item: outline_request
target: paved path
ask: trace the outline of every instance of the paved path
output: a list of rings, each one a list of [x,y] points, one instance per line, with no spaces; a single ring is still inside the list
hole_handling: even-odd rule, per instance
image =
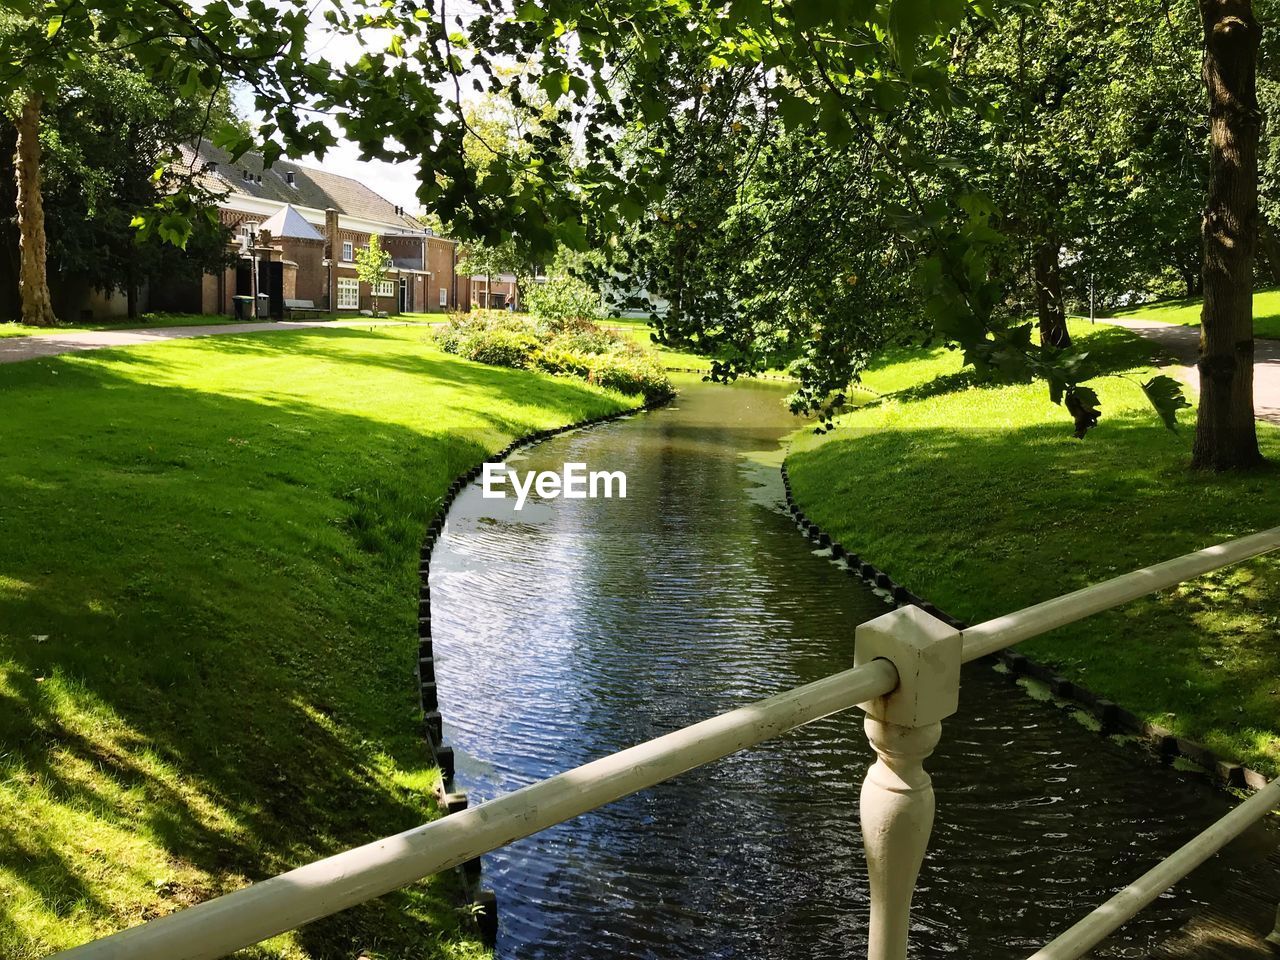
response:
[[[1198,372],[1195,366],[1199,350],[1199,327],[1121,318],[1101,319],[1097,322],[1124,327],[1158,343],[1180,366],[1179,375],[1194,388],[1198,390]],[[1255,344],[1255,411],[1257,418],[1280,425],[1280,340],[1256,339]]]
[[[277,321],[112,330],[78,330],[54,331],[29,336],[0,338],[0,363],[15,362],[75,352],[150,344],[170,340],[207,336],[312,329],[387,326],[434,326],[438,324],[392,320],[352,320],[331,321]]]

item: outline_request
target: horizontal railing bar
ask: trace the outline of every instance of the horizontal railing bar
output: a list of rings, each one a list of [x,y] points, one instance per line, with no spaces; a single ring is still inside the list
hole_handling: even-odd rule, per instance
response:
[[[55,955],[66,960],[210,960],[375,898],[683,773],[814,721],[888,694],[898,685],[897,671],[888,660],[874,661],[695,724],[549,778],[470,809],[308,865],[220,897]]]
[[[1260,790],[1163,861],[1033,955],[1029,960],[1077,960],[1093,948],[1209,858],[1280,804],[1280,778]]]
[[[1280,548],[1280,526],[1128,573],[963,630],[963,661],[968,662],[998,651],[1030,638],[1157,591]]]

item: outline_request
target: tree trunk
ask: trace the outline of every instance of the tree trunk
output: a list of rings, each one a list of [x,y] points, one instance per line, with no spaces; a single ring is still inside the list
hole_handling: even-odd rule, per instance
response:
[[[1201,297],[1203,290],[1203,280],[1202,265],[1198,265],[1197,268],[1189,268],[1180,270],[1184,285],[1185,298],[1190,300]]]
[[[19,286],[23,323],[39,326],[54,326],[58,322],[52,307],[47,278],[47,248],[41,186],[39,131],[42,99],[39,95],[33,95],[24,103],[16,120],[17,144],[15,155],[15,176],[17,183],[17,215],[19,227],[19,249],[20,255]]]
[[[1043,239],[1037,243],[1033,256],[1034,283],[1036,288],[1037,308],[1040,341],[1042,346],[1063,349],[1071,345],[1071,339],[1067,327],[1062,293],[1059,257],[1060,246],[1056,239]]]
[[[1256,98],[1256,56],[1262,30],[1252,14],[1251,0],[1199,0],[1205,39],[1203,75],[1209,102],[1210,134],[1210,168],[1207,203],[1203,220],[1204,254],[1204,296],[1199,364],[1200,398],[1192,463],[1196,468],[1218,470],[1249,468],[1262,462],[1257,440],[1253,403],[1253,364],[1252,275],[1257,226],[1257,152],[1260,122]]]

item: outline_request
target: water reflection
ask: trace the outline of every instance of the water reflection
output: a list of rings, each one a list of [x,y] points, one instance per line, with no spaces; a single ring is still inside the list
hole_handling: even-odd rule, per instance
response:
[[[571,461],[628,473],[627,500],[557,500],[511,511],[512,501],[482,500],[475,487],[456,502],[433,562],[432,587],[437,674],[447,739],[456,749],[459,784],[478,802],[733,707],[849,667],[855,625],[888,609],[884,602],[815,554],[780,511],[779,438],[795,426],[771,385],[690,385],[675,407],[555,439],[510,462],[521,469],[556,469]],[[847,713],[707,767],[486,857],[485,880],[501,903],[501,958],[847,958],[861,953],[867,886],[857,825],[857,795],[868,757],[860,716]],[[960,716],[948,722],[931,767],[938,793],[938,824],[918,892],[912,957],[1023,958],[1228,808],[1227,799],[1177,773],[1138,762],[1131,751],[1098,738],[1052,706],[1036,702],[985,667],[966,672]],[[1194,897],[1239,867],[1240,853],[1201,871],[1189,890],[1164,899],[1127,929],[1105,955],[1132,958],[1180,923]]]

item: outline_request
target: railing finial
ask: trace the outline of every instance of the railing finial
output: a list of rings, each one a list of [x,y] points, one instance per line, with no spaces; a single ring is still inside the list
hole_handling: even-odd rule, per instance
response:
[[[860,816],[870,880],[871,913],[868,937],[868,960],[906,960],[911,901],[932,828],[935,802],[931,780],[922,765],[941,738],[941,720],[957,711],[962,645],[960,632],[915,607],[904,607],[857,627],[855,657],[859,665],[879,658],[892,661],[899,674],[899,686],[888,695],[861,705],[866,712],[865,730],[878,758],[868,771],[861,791]]]

